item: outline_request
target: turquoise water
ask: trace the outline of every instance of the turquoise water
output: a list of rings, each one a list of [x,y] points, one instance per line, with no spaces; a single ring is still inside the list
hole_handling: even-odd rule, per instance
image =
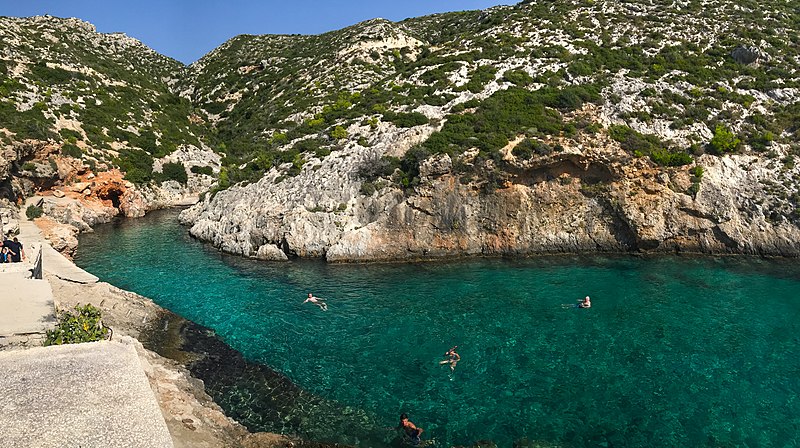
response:
[[[559,446],[799,446],[800,408],[800,271],[795,260],[766,260],[730,258],[564,256],[521,260],[480,260],[410,264],[334,265],[311,261],[270,264],[224,255],[207,245],[192,240],[176,222],[174,210],[98,227],[95,233],[82,236],[76,262],[105,281],[152,298],[161,305],[212,330],[249,360],[271,366],[305,389],[335,403],[363,411],[369,418],[347,434],[333,433],[308,410],[313,430],[303,434],[318,439],[374,446],[377,433],[388,443],[400,412],[404,412],[442,447],[488,439],[508,447],[521,438]],[[444,351],[457,343],[462,359],[454,372],[438,364]],[[309,291],[327,300],[329,312],[302,302]],[[563,307],[591,294],[594,306],[587,310]],[[250,429],[292,431],[285,427],[259,427]],[[234,405],[248,407],[245,398]]]

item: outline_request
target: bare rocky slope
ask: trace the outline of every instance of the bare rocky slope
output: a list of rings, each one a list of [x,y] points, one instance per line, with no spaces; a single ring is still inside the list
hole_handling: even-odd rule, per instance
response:
[[[0,99],[3,194],[11,203],[31,193],[81,196],[86,208],[68,211],[50,205],[44,213],[81,231],[118,213],[137,217],[149,209],[186,202],[202,191],[211,190],[181,217],[193,235],[229,252],[268,260],[320,256],[332,261],[400,260],[465,255],[497,255],[597,251],[678,251],[800,256],[800,196],[795,158],[799,150],[798,9],[790,2],[707,0],[623,1],[573,0],[562,2],[528,2],[485,10],[434,15],[397,22],[377,19],[318,36],[237,36],[187,68],[122,34],[100,34],[84,21],[46,17],[23,19],[0,18],[0,33],[7,44],[0,56]],[[118,168],[124,179],[106,175]]]

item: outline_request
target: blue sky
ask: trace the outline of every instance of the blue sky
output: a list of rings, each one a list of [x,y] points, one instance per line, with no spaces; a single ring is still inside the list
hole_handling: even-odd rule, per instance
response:
[[[100,32],[123,32],[142,41],[161,53],[187,63],[191,63],[233,36],[240,34],[315,34],[342,28],[371,18],[380,17],[395,21],[439,12],[483,9],[501,4],[515,4],[519,0],[360,0],[232,0],[228,1],[191,0],[0,0],[0,15],[21,17],[46,14],[62,17],[76,17],[93,23]]]

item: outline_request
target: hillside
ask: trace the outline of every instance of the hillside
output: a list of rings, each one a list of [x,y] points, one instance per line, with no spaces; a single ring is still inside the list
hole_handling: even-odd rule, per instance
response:
[[[93,25],[79,20],[44,16],[28,18],[0,17],[0,37],[4,44],[0,59],[0,173],[2,197],[14,203],[40,190],[84,200],[77,209],[67,210],[63,207],[44,211],[74,229],[87,230],[93,223],[106,221],[120,211],[129,216],[141,216],[146,210],[182,201],[194,191],[207,189],[212,181],[211,176],[200,176],[188,170],[195,165],[211,165],[219,157],[203,148],[202,138],[207,133],[201,121],[194,118],[190,102],[174,93],[171,88],[182,75],[184,65],[161,55],[134,39],[120,33],[98,34]],[[203,171],[210,175],[214,170],[209,167]]]
[[[192,99],[214,125],[216,144],[227,153],[218,190],[225,189],[183,215],[193,234],[235,254],[282,259],[285,255],[320,256],[333,260],[411,259],[460,254],[517,254],[547,252],[650,250],[798,254],[798,184],[794,158],[797,151],[798,87],[797,9],[784,1],[765,6],[752,2],[609,2],[526,2],[482,11],[442,14],[394,23],[378,19],[319,36],[239,36],[189,67]]]
[[[2,37],[11,43],[0,58],[6,148],[35,147],[34,140],[82,162],[89,171],[119,166],[140,190],[152,189],[172,177],[158,172],[166,162],[180,162],[196,191],[218,181],[201,203],[181,215],[193,234],[229,252],[269,259],[304,256],[341,260],[412,259],[451,255],[634,250],[800,254],[797,129],[800,118],[798,8],[792,2],[717,1],[584,1],[528,2],[486,10],[440,14],[394,22],[376,19],[320,35],[244,35],[235,37],[187,68],[120,34],[97,34],[90,25],[71,18],[0,19]],[[47,170],[47,157],[30,150],[7,169],[12,177],[29,178]],[[22,168],[33,157],[35,173]]]

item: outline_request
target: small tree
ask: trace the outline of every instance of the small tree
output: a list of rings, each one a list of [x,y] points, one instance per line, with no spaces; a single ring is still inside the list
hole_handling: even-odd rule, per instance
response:
[[[740,139],[732,132],[728,128],[721,124],[718,124],[715,129],[714,135],[709,144],[710,149],[717,154],[721,154],[734,152],[740,144]]]

